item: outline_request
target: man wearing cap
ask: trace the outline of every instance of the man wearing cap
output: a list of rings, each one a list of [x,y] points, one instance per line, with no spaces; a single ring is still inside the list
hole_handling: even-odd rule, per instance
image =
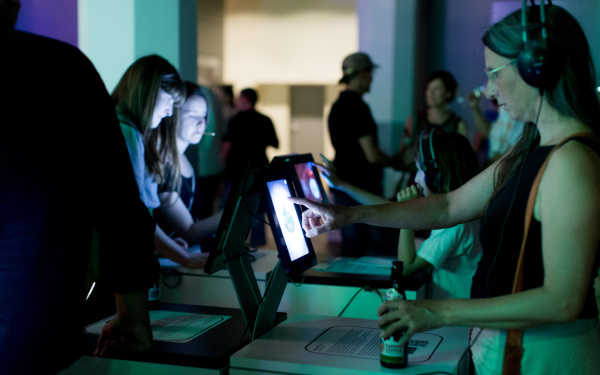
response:
[[[329,130],[332,143],[336,151],[334,164],[337,175],[342,179],[362,189],[377,195],[382,196],[382,167],[387,166],[396,166],[396,159],[387,155],[378,148],[377,127],[367,103],[363,101],[362,94],[369,92],[374,70],[377,66],[366,53],[358,52],[349,55],[343,60],[342,69],[343,75],[339,82],[345,87],[331,109],[328,120]],[[343,256],[359,256],[368,253],[379,253],[386,252],[382,247],[391,247],[390,251],[395,251],[393,244],[381,242],[386,236],[381,233],[381,228],[374,227],[361,224],[347,226],[341,230],[342,238],[341,251]],[[333,189],[332,194],[336,204],[354,206],[360,204],[343,192]]]

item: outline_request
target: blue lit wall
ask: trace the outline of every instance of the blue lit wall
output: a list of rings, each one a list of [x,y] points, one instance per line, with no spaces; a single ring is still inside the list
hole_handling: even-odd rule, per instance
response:
[[[63,41],[76,46],[78,45],[77,22],[77,0],[22,0],[16,29],[30,32],[46,36]]]

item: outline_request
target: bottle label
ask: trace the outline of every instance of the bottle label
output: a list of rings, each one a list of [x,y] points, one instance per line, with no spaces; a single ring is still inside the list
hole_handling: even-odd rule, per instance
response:
[[[381,339],[381,360],[386,362],[393,363],[405,363],[406,354],[404,351],[404,345],[399,345],[399,338],[397,339],[393,336],[391,336],[386,339]]]
[[[149,288],[149,292],[148,301],[156,301],[160,300],[160,290],[157,284],[150,289]]]

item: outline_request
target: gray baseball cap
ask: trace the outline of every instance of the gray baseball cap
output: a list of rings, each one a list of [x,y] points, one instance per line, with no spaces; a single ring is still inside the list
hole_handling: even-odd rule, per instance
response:
[[[339,80],[342,82],[348,78],[365,69],[370,68],[377,68],[379,65],[374,64],[370,58],[366,53],[361,52],[357,52],[351,54],[344,58],[342,65],[343,78]]]

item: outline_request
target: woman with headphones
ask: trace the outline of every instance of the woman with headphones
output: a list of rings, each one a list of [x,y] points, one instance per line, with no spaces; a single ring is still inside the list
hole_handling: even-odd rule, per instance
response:
[[[593,282],[598,272],[600,239],[598,220],[600,213],[600,150],[598,139],[600,120],[600,104],[596,91],[596,75],[586,37],[579,23],[560,6],[528,7],[524,0],[523,9],[509,15],[489,29],[483,37],[485,62],[488,79],[486,95],[504,107],[512,118],[526,123],[522,138],[505,156],[455,191],[386,205],[347,207],[319,204],[296,198],[292,200],[309,208],[303,215],[303,225],[309,238],[354,222],[409,229],[444,228],[480,219],[483,253],[473,280],[471,299],[387,301],[378,308],[379,326],[388,328],[381,335],[385,338],[402,330],[407,330],[400,342],[406,342],[412,334],[444,326],[473,326],[470,343],[474,366],[478,374],[600,374],[600,334]]]

